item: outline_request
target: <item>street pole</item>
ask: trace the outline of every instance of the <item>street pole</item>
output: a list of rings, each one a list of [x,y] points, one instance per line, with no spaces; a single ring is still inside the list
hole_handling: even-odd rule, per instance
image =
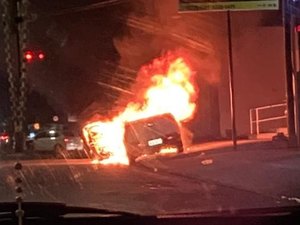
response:
[[[237,148],[237,144],[236,125],[235,107],[234,90],[234,86],[233,67],[232,46],[232,42],[231,25],[231,17],[229,9],[227,12],[227,19],[228,39],[228,73],[229,83],[230,97],[230,101],[231,121],[231,125],[232,131],[231,135],[232,135],[233,148],[235,149]]]
[[[299,99],[300,87],[300,77],[299,79],[300,71],[300,67],[299,63],[300,59],[299,50],[299,34],[297,30],[296,31],[297,18],[297,14],[299,18],[299,16],[298,11],[299,13],[300,8],[298,9],[295,5],[291,5],[291,10],[289,10],[290,14],[290,22],[291,44],[292,62],[293,66],[292,71],[293,71],[294,91],[294,103],[295,121],[297,145],[298,147],[300,144],[300,103]]]
[[[285,51],[286,73],[286,88],[287,108],[287,112],[288,116],[287,120],[289,140],[289,147],[293,147],[297,146],[297,142],[295,124],[295,118],[294,91],[293,70],[292,56],[291,35],[291,16],[289,8],[289,5],[287,1],[283,1],[283,7],[282,5],[283,11],[284,33],[286,34],[284,35],[285,41]]]
[[[299,122],[299,90],[300,86],[299,85],[298,68],[298,63],[299,59],[296,58],[298,58],[297,45],[297,33],[295,30],[295,17],[292,12],[290,16],[290,24],[291,44],[292,64],[293,65],[292,69],[294,88],[294,104],[295,124],[295,130],[297,146],[299,146],[300,136],[299,137],[300,131]]]
[[[24,123],[25,119],[26,93],[26,66],[23,57],[23,53],[26,47],[27,35],[27,28],[25,18],[27,19],[28,0],[2,0],[3,12],[4,36],[7,70],[10,86],[11,115],[12,145],[12,149],[16,152],[23,152],[25,144]],[[16,40],[15,45],[11,42]]]
[[[299,99],[300,89],[300,38],[299,31],[297,31],[294,27],[295,37],[294,43],[295,51],[294,49],[295,63],[295,75],[297,82],[298,89],[297,90],[297,97],[298,95],[297,102],[297,116],[298,132],[298,136],[297,134],[298,140],[298,148],[300,145],[300,103]]]
[[[20,27],[23,19],[21,14],[20,13],[20,2],[19,0],[15,0],[14,2],[15,6],[16,14],[15,20],[17,29],[16,30],[16,37],[17,57],[17,69],[18,67],[17,73],[17,77],[16,82],[17,80],[17,86],[20,87],[20,81],[22,74],[22,62],[23,58],[22,53],[22,49],[20,43]],[[14,151],[17,152],[23,152],[24,142],[24,138],[23,127],[24,125],[22,120],[18,120],[17,122],[17,126],[15,127],[14,140],[15,141],[14,146]],[[17,95],[20,95],[19,91]]]

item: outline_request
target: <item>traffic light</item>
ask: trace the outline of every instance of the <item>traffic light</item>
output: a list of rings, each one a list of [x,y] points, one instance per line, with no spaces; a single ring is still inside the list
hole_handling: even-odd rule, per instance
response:
[[[45,54],[44,52],[39,50],[39,51],[28,50],[24,52],[24,60],[28,63],[29,63],[33,62],[37,60],[42,61],[45,59]]]
[[[44,60],[45,56],[46,55],[42,52],[39,52],[38,55],[37,55],[39,60]]]
[[[24,59],[28,62],[32,61],[34,57],[34,55],[32,51],[26,51],[24,54]]]

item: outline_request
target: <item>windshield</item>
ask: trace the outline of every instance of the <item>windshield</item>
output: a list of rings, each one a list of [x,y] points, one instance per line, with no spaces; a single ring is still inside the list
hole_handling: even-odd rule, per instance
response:
[[[27,0],[17,1],[1,0],[0,12],[3,16],[0,33],[0,111],[0,202],[15,201],[16,196],[22,196],[23,201],[52,202],[62,202],[69,205],[94,207],[145,214],[161,214],[185,212],[200,212],[297,205],[300,201],[300,175],[299,82],[300,10],[299,1],[286,1],[286,6],[280,1],[235,1],[121,0]],[[14,165],[17,161],[23,163],[22,171],[15,171]],[[16,185],[22,187],[22,194],[15,191]],[[18,176],[22,179],[22,184],[14,181]]]
[[[179,134],[180,133],[179,128],[176,121],[174,119],[170,118],[167,116],[160,116],[162,117],[158,117],[146,119],[138,121],[132,122],[130,124],[134,133],[137,137],[137,138],[146,142],[152,139],[159,138],[163,138],[167,137],[167,136],[175,133]]]

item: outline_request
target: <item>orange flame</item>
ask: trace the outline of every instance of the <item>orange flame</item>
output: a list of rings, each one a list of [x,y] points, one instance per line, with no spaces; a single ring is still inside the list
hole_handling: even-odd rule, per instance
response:
[[[171,113],[178,122],[192,118],[196,106],[194,102],[196,94],[196,91],[192,82],[192,76],[193,74],[186,62],[182,57],[171,58],[167,56],[157,59],[151,64],[142,68],[144,78],[150,78],[142,94],[143,103],[131,102],[129,103],[124,111],[109,121],[98,121],[88,124],[82,129],[87,142],[91,143],[98,153],[105,156],[105,160],[99,162],[103,164],[121,164],[128,165],[128,160],[125,147],[123,142],[124,130],[124,123],[127,121],[131,121],[165,113]],[[145,86],[145,79],[143,81]]]

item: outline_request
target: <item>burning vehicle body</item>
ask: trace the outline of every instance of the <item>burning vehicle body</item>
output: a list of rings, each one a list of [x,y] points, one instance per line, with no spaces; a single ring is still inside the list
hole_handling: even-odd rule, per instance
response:
[[[134,164],[136,160],[140,157],[154,154],[158,154],[179,153],[183,152],[183,144],[181,138],[180,129],[174,117],[170,114],[162,114],[134,121],[128,122],[125,125],[124,143],[125,145],[127,154],[130,164]]]
[[[162,155],[178,153],[182,153],[184,149],[179,125],[172,115],[173,114],[165,113],[167,114],[158,115],[124,123],[124,132],[123,141],[128,159],[128,164],[134,164],[138,160],[144,157],[157,154]],[[104,144],[106,131],[103,128],[102,132],[100,127],[96,125],[91,127],[88,133],[88,142],[92,155],[99,160],[107,160],[115,154]]]
[[[183,152],[183,141],[181,137],[181,130],[182,122],[192,119],[196,108],[195,101],[197,94],[197,90],[194,84],[193,77],[194,74],[184,58],[176,55],[168,54],[152,61],[154,62],[141,68],[143,79],[143,87],[136,94],[138,100],[129,102],[123,111],[110,119],[98,120],[86,123],[82,130],[86,141],[96,159],[102,164],[119,164],[128,165],[134,163],[138,157],[149,154],[162,154]]]

